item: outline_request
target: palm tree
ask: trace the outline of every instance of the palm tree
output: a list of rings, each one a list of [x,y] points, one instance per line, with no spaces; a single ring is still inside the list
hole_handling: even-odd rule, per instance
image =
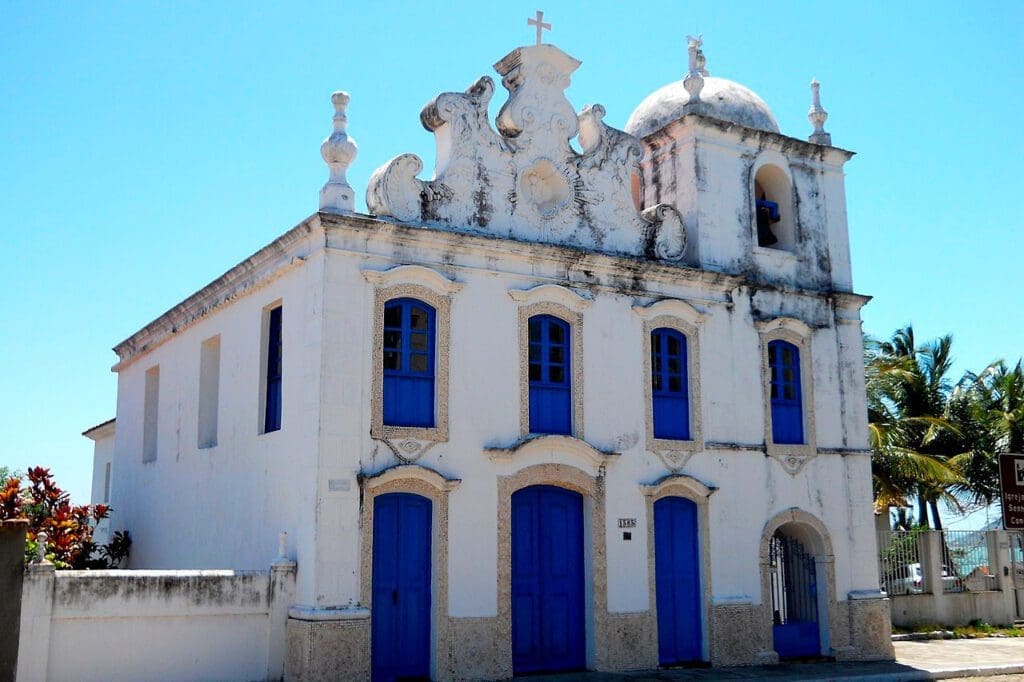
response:
[[[1024,370],[1021,359],[1011,369],[1003,360],[992,363],[979,374],[966,373],[955,393],[961,394],[971,419],[973,449],[963,469],[965,481],[964,491],[980,504],[991,504],[999,495],[998,453],[1024,452]]]
[[[912,326],[898,330],[888,342],[867,341],[865,345],[870,438],[873,451],[873,476],[876,508],[906,507],[910,497],[916,497],[919,504],[919,524],[927,526],[929,508],[936,528],[941,528],[937,502],[942,499],[959,506],[951,491],[963,481],[958,468],[963,459],[961,455],[962,433],[951,419],[948,399],[951,389],[947,375],[951,367],[951,336],[947,335],[932,342],[917,346]]]

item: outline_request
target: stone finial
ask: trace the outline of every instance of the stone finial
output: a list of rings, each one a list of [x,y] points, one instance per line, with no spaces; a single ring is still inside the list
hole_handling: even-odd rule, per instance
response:
[[[811,80],[812,104],[808,114],[808,118],[814,128],[813,132],[808,139],[812,143],[831,146],[831,135],[824,130],[824,125],[828,117],[827,111],[822,108],[820,101],[820,82],[815,78]]]
[[[48,536],[44,531],[36,534],[36,557],[34,558],[33,563],[40,564],[47,563],[46,556],[46,547],[48,539]]]
[[[347,92],[339,91],[332,94],[331,99],[335,112],[333,119],[333,133],[321,144],[321,155],[329,167],[329,179],[320,192],[319,210],[327,212],[336,213],[349,213],[354,211],[354,192],[346,178],[346,170],[356,158],[358,150],[357,143],[346,134],[347,120],[346,109],[351,97]]]
[[[706,61],[702,49],[702,36],[694,37],[687,35],[688,44],[689,66],[688,72],[683,81],[684,88],[690,95],[689,103],[694,104],[700,102],[700,93],[704,84],[704,76],[708,74],[704,68]]]
[[[288,533],[283,531],[279,533],[278,542],[278,552],[277,561],[286,561],[288,560],[286,552],[288,550],[286,549]]]

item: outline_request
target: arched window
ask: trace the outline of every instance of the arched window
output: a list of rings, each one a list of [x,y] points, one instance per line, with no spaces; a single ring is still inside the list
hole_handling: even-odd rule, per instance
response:
[[[781,169],[772,165],[763,165],[757,171],[754,182],[754,194],[755,220],[758,246],[788,251],[793,251],[796,245],[795,230],[795,218],[793,209],[791,184],[788,175]]]
[[[770,373],[772,439],[775,444],[804,444],[804,437],[799,350],[794,344],[781,340],[775,340],[768,343],[768,354]]]
[[[653,427],[654,438],[664,439],[687,440],[691,439],[689,417],[689,395],[687,365],[687,348],[686,337],[678,330],[667,328],[659,328],[651,331],[651,376]]]
[[[550,315],[538,315],[530,318],[528,326],[529,352],[529,427],[530,433],[557,434],[572,434],[572,407],[570,341],[571,327],[567,322]]]
[[[384,309],[383,340],[383,423],[390,426],[431,427],[435,426],[434,407],[435,349],[435,311],[433,307],[419,300],[408,298],[400,298],[386,302]]]

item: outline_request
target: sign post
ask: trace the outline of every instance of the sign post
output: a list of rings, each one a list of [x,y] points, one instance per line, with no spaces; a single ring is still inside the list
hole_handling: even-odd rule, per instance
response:
[[[999,461],[1001,499],[1003,526],[1005,530],[1024,530],[1024,454],[1000,454]]]

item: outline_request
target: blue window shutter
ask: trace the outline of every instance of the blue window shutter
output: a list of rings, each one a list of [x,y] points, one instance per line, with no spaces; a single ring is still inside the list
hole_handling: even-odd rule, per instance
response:
[[[679,331],[667,328],[659,328],[651,332],[651,373],[653,428],[655,438],[663,439],[690,440],[689,405],[689,391],[686,336]]]
[[[769,343],[768,349],[770,376],[770,388],[772,435],[773,442],[779,444],[804,444],[802,404],[802,386],[801,382],[799,349],[794,345],[785,341],[777,340]]]
[[[282,363],[283,359],[282,344],[282,305],[269,311],[267,342],[266,391],[265,400],[264,433],[275,431],[281,429],[282,399]]]
[[[416,299],[402,298],[389,301],[385,304],[383,327],[383,424],[392,426],[435,427],[434,404],[436,312],[430,305]]]
[[[569,324],[553,316],[539,315],[530,318],[528,325],[529,353],[529,429],[531,433],[572,435],[572,397],[571,328]]]

